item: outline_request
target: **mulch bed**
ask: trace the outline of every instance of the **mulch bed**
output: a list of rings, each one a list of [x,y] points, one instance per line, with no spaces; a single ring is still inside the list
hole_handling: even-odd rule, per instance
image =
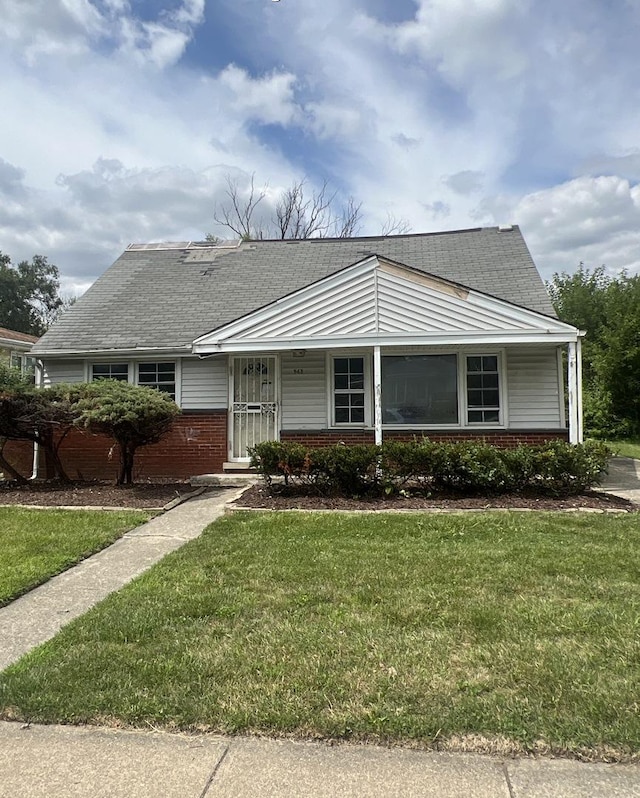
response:
[[[97,506],[131,508],[160,508],[173,500],[194,490],[190,484],[182,482],[157,484],[149,483],[142,483],[131,486],[117,486],[112,483],[73,483],[69,485],[35,483],[24,486],[18,486],[14,483],[4,482],[0,484],[0,505],[82,506]]]
[[[510,509],[557,510],[587,509],[605,511],[639,511],[640,507],[624,499],[606,493],[594,492],[563,498],[544,497],[518,494],[511,494],[492,497],[482,496],[453,496],[441,495],[429,497],[411,496],[372,497],[363,499],[310,495],[299,489],[293,488],[285,489],[275,485],[270,492],[264,485],[258,484],[245,491],[235,504],[247,508],[280,510],[293,509],[316,510],[458,510]]]
[[[372,497],[360,499],[310,495],[299,489],[276,486],[270,491],[260,483],[246,490],[234,504],[242,507],[279,510],[293,509],[314,510],[409,510],[507,509],[563,510],[584,508],[605,511],[639,511],[640,507],[624,499],[604,493],[596,492],[561,499],[514,494],[491,497],[483,496],[451,496],[441,495],[429,497],[411,496]],[[0,505],[81,506],[95,506],[133,508],[161,508],[173,500],[192,492],[194,488],[186,482],[160,483],[142,483],[131,486],[117,486],[112,483],[95,482],[66,485],[51,483],[31,483],[26,486],[18,486],[14,483],[0,481]]]

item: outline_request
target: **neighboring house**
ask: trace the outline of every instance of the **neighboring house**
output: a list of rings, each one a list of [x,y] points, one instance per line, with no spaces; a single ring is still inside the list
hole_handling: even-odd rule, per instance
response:
[[[38,341],[38,337],[0,327],[0,360],[8,364],[13,367],[21,370],[23,374],[33,375],[35,370],[35,358],[30,355],[30,351],[33,345]]]
[[[511,226],[440,233],[367,238],[132,245],[77,303],[42,337],[32,352],[42,361],[42,383],[88,381],[109,377],[154,387],[170,394],[184,411],[167,439],[141,453],[142,477],[188,477],[246,463],[249,446],[266,439],[296,440],[315,445],[425,436],[451,440],[475,436],[505,446],[556,438],[581,441],[580,331],[558,320],[519,229]],[[61,451],[71,475],[102,476],[110,442],[71,436]],[[563,352],[568,352],[568,421],[565,412]]]
[[[30,355],[30,350],[38,339],[38,337],[0,327],[0,361],[15,368],[20,369],[22,373],[34,380],[36,359]],[[31,474],[33,466],[33,446],[26,442],[16,442],[12,441],[6,442],[0,440],[3,454],[18,471],[27,475]],[[4,477],[0,466],[0,480]]]

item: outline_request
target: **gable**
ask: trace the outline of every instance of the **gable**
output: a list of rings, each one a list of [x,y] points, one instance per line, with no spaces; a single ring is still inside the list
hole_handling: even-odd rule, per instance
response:
[[[320,345],[344,343],[351,346],[354,339],[372,342],[400,336],[426,341],[444,336],[533,332],[566,334],[575,329],[557,320],[437,277],[376,256],[371,256],[355,264],[197,339],[193,347],[195,352],[223,351],[255,344],[264,348]]]

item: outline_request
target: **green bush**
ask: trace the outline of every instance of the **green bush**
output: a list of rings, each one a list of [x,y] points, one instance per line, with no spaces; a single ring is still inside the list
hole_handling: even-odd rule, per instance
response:
[[[598,483],[611,455],[609,448],[597,440],[574,446],[562,441],[553,441],[537,446],[522,446],[512,449],[501,449],[488,444],[474,441],[443,443],[423,439],[410,442],[388,441],[380,447],[369,445],[338,445],[319,448],[307,448],[298,443],[268,442],[259,444],[252,449],[252,463],[270,485],[275,476],[285,479],[285,484],[305,486],[321,493],[354,496],[384,492],[388,494],[409,489],[424,493],[493,494],[521,491],[560,496],[581,493]]]

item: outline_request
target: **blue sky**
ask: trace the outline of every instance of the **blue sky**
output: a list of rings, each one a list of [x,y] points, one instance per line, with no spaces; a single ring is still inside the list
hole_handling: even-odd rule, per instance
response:
[[[0,100],[4,112],[0,133],[0,249],[16,261],[40,252],[59,266],[67,293],[82,292],[130,242],[202,239],[207,232],[226,235],[213,218],[231,176],[243,193],[252,178],[267,189],[262,208],[267,214],[283,188],[304,179],[311,191],[327,181],[344,201],[351,195],[362,204],[361,234],[378,235],[389,217],[405,220],[414,233],[518,222],[543,276],[586,265],[640,271],[640,5],[630,0],[279,0],[0,0]]]

